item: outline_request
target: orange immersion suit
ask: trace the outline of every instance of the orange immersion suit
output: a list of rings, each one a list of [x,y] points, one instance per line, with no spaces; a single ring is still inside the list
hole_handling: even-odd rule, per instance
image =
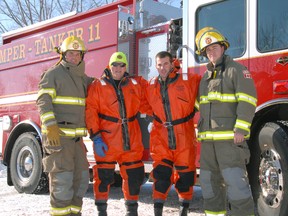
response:
[[[110,187],[114,180],[114,172],[116,163],[119,163],[120,171],[123,181],[122,188],[125,200],[138,200],[140,190],[144,177],[144,163],[141,161],[144,148],[142,142],[140,127],[137,118],[138,112],[145,113],[149,106],[145,97],[144,91],[147,86],[147,81],[140,77],[132,77],[125,73],[117,88],[110,74],[109,69],[105,69],[104,74],[100,79],[93,82],[88,91],[88,96],[86,100],[86,123],[91,139],[100,134],[104,142],[107,144],[108,148],[104,157],[100,157],[94,153],[96,164],[93,168],[94,176],[94,188],[95,202],[105,202],[108,198]]]
[[[180,200],[192,200],[193,188],[195,177],[195,164],[196,152],[194,124],[193,120],[195,103],[197,95],[200,76],[195,74],[181,74],[177,73],[178,69],[174,69],[174,71],[170,73],[165,82],[158,77],[151,79],[146,92],[148,101],[152,108],[154,114],[154,118],[152,130],[150,134],[150,149],[153,160],[153,169],[152,176],[154,180],[153,191],[153,199],[157,201],[165,201],[171,186],[174,183]]]

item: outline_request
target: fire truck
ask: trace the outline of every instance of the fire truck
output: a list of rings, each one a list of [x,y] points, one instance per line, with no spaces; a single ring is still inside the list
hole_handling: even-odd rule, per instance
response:
[[[251,128],[251,136],[248,142],[251,152],[251,156],[248,171],[252,192],[259,215],[263,216],[274,215],[284,216],[288,215],[288,198],[287,194],[288,176],[288,38],[287,12],[288,0],[276,0],[272,2],[268,0],[182,0],[183,4],[181,9],[150,0],[120,0],[116,2],[82,13],[73,13],[14,31],[3,34],[3,44],[0,49],[0,152],[3,162],[7,167],[7,179],[8,185],[14,185],[17,191],[27,193],[38,193],[48,188],[47,177],[43,172],[41,161],[42,157],[41,134],[39,115],[35,103],[41,74],[55,63],[59,57],[53,50],[55,46],[59,46],[67,36],[76,35],[84,40],[89,50],[85,57],[87,74],[98,78],[106,66],[112,53],[116,51],[122,51],[127,54],[129,61],[129,73],[140,75],[147,79],[157,75],[154,58],[157,52],[164,50],[171,52],[173,56],[180,58],[182,65],[181,72],[184,76],[188,73],[197,73],[202,74],[206,71],[207,58],[195,55],[195,36],[199,29],[208,26],[214,27],[226,36],[230,44],[229,48],[226,53],[242,64],[246,66],[251,73],[257,89],[258,101],[256,112]],[[139,120],[142,130],[143,144],[145,148],[143,159],[147,173],[151,172],[151,159],[149,153],[149,135],[146,128],[148,124],[141,116]],[[92,153],[88,153],[88,159],[91,165],[95,163]],[[85,139],[86,147],[92,152],[92,143]],[[199,168],[199,153],[196,161]],[[198,154],[202,145],[198,144]]]
[[[51,67],[59,60],[59,56],[55,51],[55,47],[59,46],[67,36],[74,35],[83,39],[88,50],[85,56],[86,73],[93,77],[100,77],[107,65],[112,52],[121,51],[127,54],[129,63],[128,73],[133,74],[138,74],[148,79],[155,75],[155,64],[153,60],[157,52],[173,46],[174,54],[181,43],[181,29],[182,10],[178,1],[178,8],[152,0],[138,1],[134,0],[122,0],[82,13],[72,12],[56,18],[2,34],[3,43],[0,49],[0,158],[7,167],[7,179],[8,185],[13,185],[19,193],[40,193],[48,190],[48,181],[47,176],[42,170],[42,139],[39,115],[36,105],[38,86],[42,73]],[[141,116],[137,119],[141,123],[143,142],[145,149],[143,157],[147,174],[151,171],[152,164],[149,152],[149,134],[147,130],[148,122]],[[87,156],[91,167],[95,164],[93,153],[93,144],[86,136],[84,141],[88,150]],[[115,180],[121,182],[116,172]],[[172,25],[174,29],[172,34]]]

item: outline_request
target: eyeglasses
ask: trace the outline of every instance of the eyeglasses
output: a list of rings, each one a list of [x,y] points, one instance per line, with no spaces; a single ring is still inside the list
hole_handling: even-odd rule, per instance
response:
[[[117,66],[124,67],[127,65],[125,63],[121,63],[113,62],[111,65],[114,67],[119,67]]]

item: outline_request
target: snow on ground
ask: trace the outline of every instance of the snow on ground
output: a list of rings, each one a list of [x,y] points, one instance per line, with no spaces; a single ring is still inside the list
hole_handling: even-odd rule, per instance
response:
[[[7,180],[6,167],[0,163],[0,216],[49,216],[49,194],[43,194],[39,195],[31,194],[20,194],[15,190],[13,186],[7,186]],[[125,206],[121,188],[111,187],[110,197],[108,203],[108,216],[125,216]],[[152,193],[152,183],[148,182],[141,188],[140,198],[138,212],[138,216],[153,216],[153,204],[151,195]],[[188,216],[204,216],[202,207],[203,201],[200,187],[196,186],[194,188],[194,197],[190,204],[189,212]],[[83,204],[82,216],[97,216],[97,211],[94,203],[93,190],[93,185],[91,183],[84,199]],[[163,216],[178,216],[178,202],[177,195],[173,187],[172,188],[164,207]]]

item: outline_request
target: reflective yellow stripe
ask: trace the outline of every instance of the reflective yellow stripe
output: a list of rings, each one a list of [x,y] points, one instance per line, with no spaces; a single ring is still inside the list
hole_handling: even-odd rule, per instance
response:
[[[207,131],[203,132],[198,132],[198,133],[197,137],[199,141],[212,140],[233,140],[234,138],[234,132],[232,131]],[[249,138],[250,136],[249,134],[245,136],[245,138]]]
[[[41,95],[45,94],[49,94],[50,95],[52,99],[56,97],[56,90],[52,88],[44,88],[40,90],[39,89],[38,95],[38,99]]]
[[[206,131],[204,132],[199,132],[198,135],[198,140],[230,140],[234,139],[234,132],[232,131],[219,131],[215,132],[211,131]]]
[[[235,127],[238,128],[242,129],[246,131],[250,132],[250,128],[251,124],[248,122],[241,120],[237,119],[236,122]]]
[[[80,213],[81,211],[81,207],[72,205],[70,206],[71,212],[71,213],[76,214]]]
[[[238,97],[238,101],[243,101],[251,104],[256,107],[257,103],[257,99],[256,98],[251,96],[244,93],[237,93],[236,96]]]
[[[195,109],[196,107],[198,111],[199,109],[199,103],[196,99],[195,103],[194,107],[195,105]]]
[[[85,98],[71,97],[57,96],[57,97],[53,99],[53,103],[56,104],[63,104],[76,105],[85,106]]]
[[[224,102],[234,103],[238,101],[237,100],[234,94],[230,95],[226,94],[222,95],[219,93],[212,92],[214,93],[209,93],[208,96],[201,96],[200,99],[200,104],[202,104],[209,103],[209,102],[217,100],[217,101]]]
[[[62,130],[65,134],[65,136],[73,137],[78,136],[86,136],[87,134],[87,129],[85,128],[77,128],[73,129],[69,128],[60,128],[60,130]]]
[[[216,100],[223,102],[237,102],[237,99],[235,95],[233,94],[222,94],[218,92],[209,92],[207,97],[209,101]]]
[[[71,213],[71,211],[70,206],[68,207],[61,208],[57,208],[51,207],[50,210],[50,214],[53,215],[70,215]]]
[[[226,215],[226,211],[221,211],[217,212],[209,211],[205,210],[205,215],[208,216],[225,216]]]
[[[60,96],[56,96],[56,90],[52,88],[44,88],[40,90],[39,89],[38,95],[38,99],[41,95],[45,94],[49,94],[51,97],[53,101],[51,101],[55,104],[63,104],[76,105],[85,106],[85,98],[73,97]]]
[[[61,136],[68,137],[85,136],[87,135],[87,129],[85,128],[74,128],[76,129],[70,128],[59,128],[61,131],[65,133],[65,135],[59,135]],[[43,124],[42,127],[42,133],[45,134],[47,133],[47,130],[45,126]]]
[[[209,91],[208,96],[201,96],[200,99],[200,104],[203,104],[208,103],[211,101],[216,100],[222,102],[227,102],[231,103],[241,101],[249,103],[256,107],[257,101],[257,100],[255,97],[248,95],[244,93],[237,93],[236,95],[232,94],[222,94],[218,92],[210,92]]]
[[[42,114],[40,117],[41,120],[44,124],[47,120],[54,119],[55,119],[55,116],[53,112],[49,112]]]

